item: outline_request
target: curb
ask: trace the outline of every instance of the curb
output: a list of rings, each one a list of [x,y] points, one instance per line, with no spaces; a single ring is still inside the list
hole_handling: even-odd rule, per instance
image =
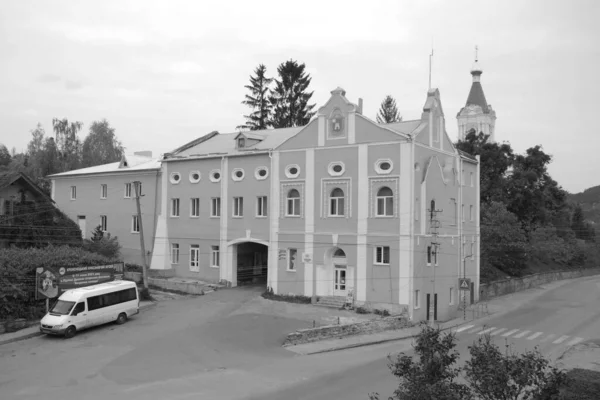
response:
[[[398,337],[377,340],[373,341],[349,344],[320,350],[297,354],[304,355],[310,355],[331,352],[354,348],[363,347],[380,344],[412,338],[417,337],[419,334],[408,334]],[[445,331],[468,323],[472,321],[467,321],[442,328],[439,330]],[[288,350],[290,347],[295,347],[293,346],[286,346]]]
[[[25,334],[24,335],[5,340],[0,340],[0,346],[14,342],[19,341],[25,340],[31,338],[44,335],[44,333],[37,331],[36,332]],[[140,306],[139,311],[141,313],[153,307],[158,303],[154,302],[151,302],[151,303]]]

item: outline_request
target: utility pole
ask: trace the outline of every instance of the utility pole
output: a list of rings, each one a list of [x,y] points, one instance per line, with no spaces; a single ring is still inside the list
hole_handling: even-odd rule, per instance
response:
[[[134,184],[135,190],[135,194],[137,210],[138,223],[140,238],[140,242],[141,252],[143,264],[143,284],[145,289],[148,289],[147,270],[147,262],[146,255],[144,238],[143,233],[143,226],[141,213],[140,200],[140,186],[141,182],[135,180]]]
[[[463,298],[463,319],[466,320],[466,299],[467,295],[465,291],[460,288],[459,287],[459,291],[460,291]],[[463,280],[466,281],[466,260],[473,257],[473,253],[468,256],[464,256],[463,259]],[[463,243],[463,248],[466,247]]]
[[[429,211],[430,215],[430,231],[432,236],[432,240],[431,244],[432,248],[432,258],[433,256],[432,265],[433,272],[432,287],[432,293],[430,298],[429,313],[429,321],[432,328],[435,324],[435,312],[437,307],[435,287],[437,257],[441,244],[437,241],[439,233],[438,230],[440,227],[440,222],[437,218],[437,214],[444,211],[435,209],[435,200],[431,200],[431,203]]]

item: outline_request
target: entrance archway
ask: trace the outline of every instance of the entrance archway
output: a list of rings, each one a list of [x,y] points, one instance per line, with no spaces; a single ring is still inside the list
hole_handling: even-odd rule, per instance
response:
[[[268,267],[268,246],[259,243],[251,242],[243,242],[236,245],[236,260],[234,260],[234,264],[237,274],[237,286],[256,284],[266,285],[267,281]]]

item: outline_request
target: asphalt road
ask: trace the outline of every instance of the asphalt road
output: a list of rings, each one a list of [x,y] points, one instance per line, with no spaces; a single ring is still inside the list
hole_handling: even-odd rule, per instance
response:
[[[377,391],[385,397],[393,392],[397,382],[388,370],[386,356],[391,353],[411,350],[411,341],[405,341],[308,356],[299,356],[280,347],[283,338],[287,332],[306,326],[306,322],[292,318],[239,312],[242,305],[260,293],[260,289],[242,288],[220,291],[203,297],[166,301],[140,314],[122,326],[108,325],[83,332],[69,340],[44,336],[0,346],[0,399],[128,399],[278,399],[366,399],[369,392]],[[468,345],[477,339],[485,323],[500,345],[507,338],[518,352],[539,345],[542,352],[555,357],[571,342],[600,336],[600,278],[586,278],[567,283],[501,315],[466,325],[474,325],[457,332],[462,359],[468,355]]]

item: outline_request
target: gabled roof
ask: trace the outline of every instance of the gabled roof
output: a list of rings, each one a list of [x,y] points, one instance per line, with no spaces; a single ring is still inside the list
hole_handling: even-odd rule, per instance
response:
[[[85,168],[65,172],[47,176],[50,178],[58,178],[72,176],[93,174],[112,173],[137,171],[150,170],[158,170],[161,166],[161,160],[157,158],[152,158],[140,155],[126,155],[122,161]],[[123,163],[126,159],[127,163]]]
[[[29,188],[33,192],[39,195],[45,199],[49,201],[53,201],[33,180],[23,173],[19,172],[11,171],[9,172],[0,172],[0,190],[1,190],[19,181],[19,183]]]
[[[420,120],[412,120],[408,121],[404,121],[385,124],[380,124],[378,125],[406,135],[411,135],[419,126],[423,122]]]
[[[186,148],[180,151],[165,154],[165,160],[169,157],[176,158],[182,158],[208,156],[238,155],[271,150],[276,148],[303,129],[305,127],[291,127],[293,128],[270,129],[266,130],[252,131],[252,133],[242,132],[249,138],[260,138],[260,142],[248,148],[238,149],[236,145],[236,138],[241,134],[238,132],[213,135],[206,140],[202,141],[198,140],[190,142],[191,146],[181,146]]]

